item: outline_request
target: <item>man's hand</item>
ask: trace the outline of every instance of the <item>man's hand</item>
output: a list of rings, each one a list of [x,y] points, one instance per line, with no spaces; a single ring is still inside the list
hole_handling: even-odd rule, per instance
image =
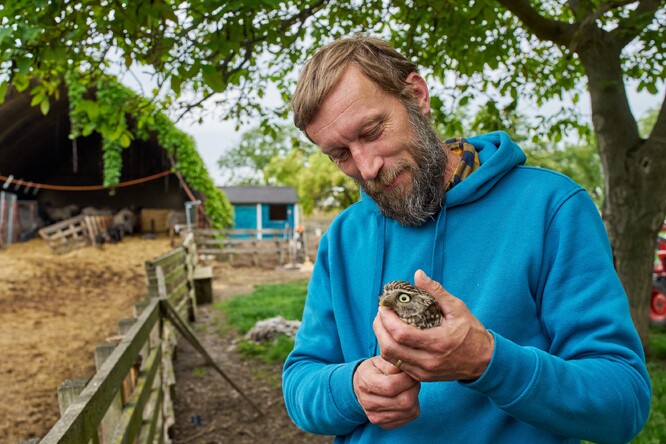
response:
[[[357,367],[353,377],[353,385],[354,391],[370,422],[386,429],[391,429],[399,427],[417,418],[420,413],[418,395],[420,388],[420,383],[401,371],[392,364],[378,356],[366,360]]]
[[[469,310],[463,302],[449,293],[438,283],[427,277],[421,269],[415,273],[415,282],[416,286],[432,295],[438,302],[444,314],[444,319],[440,326],[422,330],[402,322],[391,309],[381,307],[372,325],[379,343],[382,357],[387,361],[394,363],[401,359],[400,369],[419,381],[470,380],[478,379],[487,368],[494,350],[494,337]]]

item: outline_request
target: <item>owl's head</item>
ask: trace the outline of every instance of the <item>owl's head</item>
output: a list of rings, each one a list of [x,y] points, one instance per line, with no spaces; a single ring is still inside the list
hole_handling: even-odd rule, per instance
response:
[[[434,300],[431,295],[411,284],[404,281],[392,281],[385,285],[382,293],[379,298],[379,305],[390,308],[402,319],[410,319],[426,311],[428,306],[432,304]]]

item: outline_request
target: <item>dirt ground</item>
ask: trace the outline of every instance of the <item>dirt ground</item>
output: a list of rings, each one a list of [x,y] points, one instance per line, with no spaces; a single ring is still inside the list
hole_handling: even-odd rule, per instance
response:
[[[0,251],[0,349],[3,355],[0,362],[0,442],[9,443],[44,435],[58,419],[57,388],[65,380],[91,377],[95,372],[94,347],[112,336],[118,334],[118,320],[132,316],[132,305],[146,296],[144,262],[170,249],[168,239],[142,240],[138,238],[127,238],[120,243],[105,245],[103,250],[87,247],[59,256],[53,255],[45,242],[40,239],[8,246]]]
[[[132,305],[146,296],[144,262],[170,249],[168,239],[143,240],[138,237],[130,237],[115,245],[105,245],[104,250],[88,247],[60,256],[53,255],[46,244],[38,239],[4,248],[0,252],[0,349],[0,442],[9,443],[44,436],[58,419],[57,388],[64,380],[90,377],[95,373],[93,353],[95,346],[118,333],[118,320],[132,316]],[[204,364],[203,359],[181,337],[176,364],[177,390],[175,404],[177,422],[173,430],[174,443],[308,443],[331,442],[331,438],[306,434],[295,427],[285,412],[280,389],[281,367],[240,359],[233,346],[237,336],[229,330],[221,337],[218,332],[224,321],[220,313],[209,305],[200,307],[195,330],[213,358],[266,415],[259,417],[218,374]],[[272,268],[244,267],[214,262],[213,294],[216,301],[233,295],[250,292],[255,284],[307,278],[310,273]]]
[[[300,431],[290,420],[285,409],[281,389],[281,365],[268,365],[258,360],[241,359],[234,346],[238,339],[237,333],[226,327],[222,313],[208,305],[198,307],[198,319],[193,325],[197,335],[218,365],[231,378],[262,412],[263,416],[258,414],[214,369],[205,365],[205,359],[180,337],[178,355],[175,363],[177,391],[175,405],[176,421],[173,438],[174,444],[253,443],[332,443],[332,437],[313,435]],[[224,263],[214,263],[213,297],[216,302],[232,296],[251,292],[255,284],[281,282],[309,277],[309,272],[279,270],[263,268],[232,267]]]

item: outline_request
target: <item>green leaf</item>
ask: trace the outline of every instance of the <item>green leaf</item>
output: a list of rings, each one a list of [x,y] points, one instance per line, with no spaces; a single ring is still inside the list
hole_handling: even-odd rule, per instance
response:
[[[11,40],[12,30],[9,26],[5,26],[0,28],[0,45],[2,45],[5,39],[10,38]]]
[[[49,97],[44,97],[40,104],[40,109],[43,115],[47,115],[49,111],[50,107],[50,102],[48,98]]]
[[[172,76],[170,79],[171,88],[174,93],[176,96],[180,96],[181,92],[182,79],[180,77]]]
[[[13,83],[19,93],[24,91],[29,87],[30,81],[28,76],[17,72],[13,79]]]
[[[85,137],[90,135],[94,131],[96,127],[95,127],[94,123],[87,123],[83,128],[81,132],[82,136],[84,136]]]
[[[44,97],[43,93],[40,91],[34,95],[31,101],[30,106],[35,106],[43,101]],[[38,91],[37,87],[32,91]]]
[[[33,59],[26,57],[20,57],[16,62],[17,69],[20,74],[27,75],[29,72],[34,63],[34,59]]]
[[[115,141],[119,139],[123,134],[125,129],[123,125],[120,125],[116,126],[112,133],[109,135],[107,135],[108,137],[111,141]],[[103,130],[103,132],[107,132],[105,131]]]
[[[94,120],[98,118],[100,111],[99,105],[95,102],[88,100],[85,101],[81,103],[87,115],[90,120]]]
[[[127,133],[123,133],[120,138],[120,143],[121,147],[126,148],[128,148],[131,144],[131,139],[128,135]]]
[[[443,103],[442,99],[438,96],[431,96],[431,108],[435,110],[439,110],[443,107]]]
[[[202,66],[202,75],[205,82],[213,91],[218,92],[223,92],[226,88],[226,83],[223,81],[222,76],[216,69],[214,66],[208,64]]]
[[[6,98],[6,95],[8,87],[8,82],[6,81],[4,81],[0,83],[0,105],[3,104]]]

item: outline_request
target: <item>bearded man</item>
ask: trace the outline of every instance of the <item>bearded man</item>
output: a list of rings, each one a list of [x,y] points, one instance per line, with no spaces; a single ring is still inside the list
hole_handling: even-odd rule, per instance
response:
[[[427,84],[414,65],[384,41],[363,35],[338,40],[318,50],[302,71],[292,102],[295,124],[345,173],[362,187],[362,200],[338,215],[321,240],[299,332],[284,367],[283,388],[287,411],[298,426],[313,433],[336,435],[336,442],[391,443],[421,442],[568,443],[583,439],[599,442],[628,442],[642,429],[650,410],[651,388],[641,344],[630,317],[627,298],[615,272],[607,236],[597,210],[584,189],[559,173],[524,166],[525,155],[505,132],[440,141],[429,122],[430,98]],[[423,330],[404,322],[390,309],[377,305],[384,284],[394,280],[411,281],[435,298],[445,316],[440,325]]]

